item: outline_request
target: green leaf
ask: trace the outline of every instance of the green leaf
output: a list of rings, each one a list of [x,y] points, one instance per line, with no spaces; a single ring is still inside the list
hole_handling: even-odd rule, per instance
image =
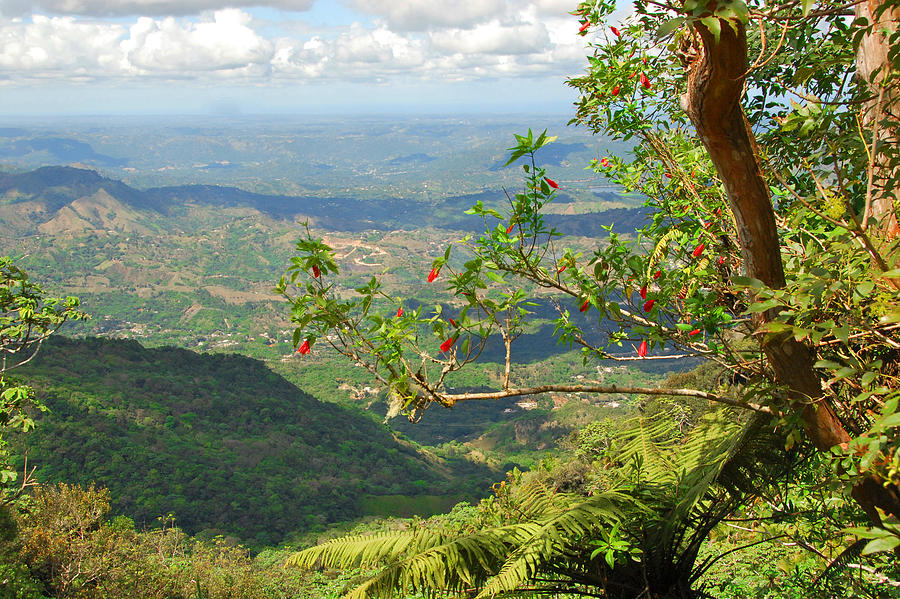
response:
[[[802,0],[802,12],[804,17],[808,16],[815,0]]]
[[[737,17],[740,22],[746,25],[749,21],[749,10],[746,4],[743,0],[735,0],[729,4],[730,8],[733,10]]]
[[[895,309],[885,315],[879,319],[880,324],[886,325],[895,323],[900,322],[900,309]]]
[[[752,304],[747,308],[747,312],[752,313],[764,312],[773,308],[780,306],[782,304],[777,300],[773,299],[769,299],[761,302],[756,302]]]
[[[883,429],[900,427],[900,413],[896,413],[879,420],[879,427]]]
[[[720,20],[716,17],[712,16],[708,16],[700,19],[701,23],[707,28],[714,37],[717,44],[720,38],[721,32],[721,24]]]
[[[740,287],[748,287],[758,289],[765,287],[763,283],[757,279],[740,276],[733,276],[731,280],[734,285]]]
[[[849,342],[849,326],[846,324],[835,328],[833,332],[836,338],[839,339],[846,346]]]
[[[866,544],[862,551],[862,555],[867,555],[879,552],[890,551],[899,546],[900,546],[900,538],[892,536],[875,539]]]
[[[658,40],[670,34],[674,31],[682,26],[685,21],[685,17],[676,17],[663,23],[659,28],[656,35],[656,39]]]
[[[874,289],[875,285],[872,281],[864,281],[856,286],[856,290],[859,295],[863,297],[867,297],[871,294]]]

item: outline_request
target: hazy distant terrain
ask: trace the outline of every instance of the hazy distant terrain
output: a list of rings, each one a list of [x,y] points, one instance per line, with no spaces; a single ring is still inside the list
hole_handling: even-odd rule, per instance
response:
[[[379,274],[388,293],[426,303],[449,301],[441,284],[423,285],[431,260],[450,243],[498,224],[463,214],[478,200],[503,211],[507,193],[516,193],[521,185],[521,167],[502,168],[513,133],[528,129],[519,123],[469,117],[458,119],[283,121],[245,119],[231,122],[178,119],[161,122],[118,120],[61,125],[20,123],[0,131],[0,244],[53,293],[78,295],[93,319],[66,330],[71,334],[137,339],[149,346],[169,345],[203,351],[236,352],[266,360],[278,372],[319,399],[379,412],[380,396],[364,373],[320,347],[302,360],[294,353],[287,311],[271,290],[284,270],[305,222],[335,250],[341,271],[334,283],[346,291]],[[606,236],[606,224],[626,234],[645,222],[636,198],[626,197],[583,166],[605,148],[579,130],[557,126],[560,139],[539,155],[561,188],[546,221],[568,237],[566,242],[588,252]],[[497,449],[501,456],[530,447],[547,448],[586,418],[579,408],[566,417],[550,412],[577,397],[560,397],[527,414],[517,405],[493,403],[453,415],[449,435],[439,414],[429,414],[430,426],[404,430],[421,443],[466,442],[477,452]],[[576,352],[559,345],[548,363],[531,363],[547,355],[544,337],[552,332],[554,315],[545,302],[537,329],[519,341],[514,359],[526,365],[523,381],[584,379],[627,382],[634,374],[627,368],[606,372],[585,368]],[[457,385],[490,384],[494,352],[487,351],[484,366]],[[603,335],[603,323],[594,323],[596,335]],[[658,361],[652,370],[660,372],[667,367]]]
[[[158,119],[115,117],[93,120],[0,123],[0,163],[8,168],[29,169],[51,165],[84,165],[139,188],[188,184],[211,184],[235,186],[248,191],[292,195],[315,195],[327,197],[438,199],[519,185],[520,169],[502,169],[514,133],[524,134],[528,128],[559,136],[558,142],[542,151],[541,164],[553,168],[553,178],[566,183],[566,191],[587,198],[596,179],[583,168],[591,158],[623,150],[621,144],[606,145],[583,130],[565,125],[566,117],[463,117],[358,117],[342,119],[334,117],[228,118],[191,117]]]

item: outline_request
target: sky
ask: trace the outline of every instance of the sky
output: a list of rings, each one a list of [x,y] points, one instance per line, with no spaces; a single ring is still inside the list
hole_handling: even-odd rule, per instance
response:
[[[0,0],[0,115],[109,114],[199,114],[222,115],[333,113],[570,113],[575,94],[563,84],[566,78],[584,71],[586,38],[578,36],[579,21],[570,14],[578,0]]]

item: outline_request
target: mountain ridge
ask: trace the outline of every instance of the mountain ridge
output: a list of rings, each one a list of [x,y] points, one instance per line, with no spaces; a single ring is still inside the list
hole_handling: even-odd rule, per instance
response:
[[[156,187],[140,191],[120,181],[104,177],[94,170],[65,166],[48,166],[24,173],[0,173],[0,193],[4,198],[0,206],[0,222],[21,222],[24,215],[32,226],[32,235],[44,221],[39,220],[50,214],[50,220],[61,209],[82,198],[96,196],[101,190],[122,204],[141,213],[130,220],[130,226],[145,226],[159,216],[173,217],[190,205],[238,208],[249,208],[277,220],[309,220],[318,228],[350,232],[397,229],[428,222],[437,227],[452,229],[469,229],[481,227],[480,218],[463,214],[475,201],[494,202],[500,194],[493,191],[444,198],[432,203],[394,199],[367,200],[259,194],[234,187],[203,184]],[[602,228],[612,218],[626,231],[643,222],[645,211],[633,208],[615,208],[610,211],[568,215],[548,214],[548,223],[566,234],[593,236],[605,234]],[[561,194],[560,201],[572,201],[569,197]],[[104,229],[92,222],[98,232]],[[78,233],[91,230],[83,227]]]

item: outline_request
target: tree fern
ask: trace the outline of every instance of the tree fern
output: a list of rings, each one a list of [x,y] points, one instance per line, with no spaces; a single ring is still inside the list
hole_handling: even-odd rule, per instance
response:
[[[294,554],[288,564],[308,567],[318,563],[330,567],[379,566],[382,570],[347,595],[351,599],[385,598],[411,592],[476,595],[480,599],[527,589],[532,592],[597,593],[597,587],[609,596],[628,597],[645,593],[676,596],[698,596],[690,588],[704,566],[695,564],[699,547],[713,526],[732,511],[747,490],[742,474],[753,460],[748,454],[766,447],[753,441],[767,428],[758,421],[740,423],[726,412],[708,415],[682,439],[672,423],[661,419],[639,418],[615,436],[603,472],[610,491],[587,497],[557,492],[535,479],[515,487],[509,498],[515,507],[514,522],[461,534],[441,529],[421,527],[406,531],[343,538]],[[603,543],[620,548],[601,560],[595,547]],[[739,484],[722,486],[717,483],[723,475],[734,478]]]
[[[621,519],[624,508],[637,511],[643,507],[627,495],[613,491],[586,498],[556,493],[538,482],[526,486],[517,498],[522,500],[520,506],[532,515],[527,521],[487,529],[451,538],[443,531],[426,529],[345,537],[299,552],[288,559],[287,565],[310,567],[318,563],[324,566],[343,568],[387,564],[380,572],[348,594],[346,598],[395,597],[397,592],[440,590],[453,593],[484,586],[483,596],[516,589],[532,578],[570,541],[597,534],[600,527],[609,526]]]

